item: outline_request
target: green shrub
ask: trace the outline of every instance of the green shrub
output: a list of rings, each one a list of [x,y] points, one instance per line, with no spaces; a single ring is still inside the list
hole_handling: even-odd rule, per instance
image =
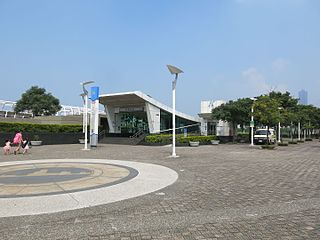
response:
[[[201,143],[209,143],[211,139],[212,140],[216,140],[217,139],[216,136],[212,135],[208,136],[193,136],[191,135],[186,137],[185,138],[183,134],[180,134],[176,135],[176,142],[184,144],[184,143],[188,143],[191,141],[198,141]],[[172,134],[153,134],[145,137],[145,142],[150,143],[164,144],[168,144],[172,143]]]
[[[169,144],[172,140],[172,135],[168,134],[157,134],[153,135],[149,135],[145,137],[145,141],[148,143],[154,143]]]
[[[249,133],[241,132],[243,133],[238,133],[237,136],[237,140],[240,141],[249,141],[250,139],[250,134]]]
[[[287,143],[292,144],[298,144],[298,142],[296,141],[290,141]]]
[[[286,146],[290,145],[286,142],[282,142],[278,143],[278,146]]]
[[[305,141],[312,141],[314,139],[310,138],[306,138]]]
[[[275,149],[275,145],[262,145],[261,148],[264,149],[271,150]]]
[[[42,124],[22,123],[10,123],[0,122],[0,131],[4,133],[14,133],[18,131],[26,132],[31,133],[75,133],[82,132],[82,125],[74,124]]]
[[[304,143],[304,140],[299,140],[296,142],[300,143]]]
[[[216,140],[216,136],[212,135],[210,136],[186,136],[188,137],[181,136],[177,137],[177,142],[180,143],[189,143],[190,141],[194,142],[199,141],[201,143],[209,143],[211,139],[212,140]]]

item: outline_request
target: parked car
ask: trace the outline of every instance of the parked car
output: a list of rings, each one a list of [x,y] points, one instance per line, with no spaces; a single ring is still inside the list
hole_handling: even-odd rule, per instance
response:
[[[258,129],[255,131],[254,138],[254,143],[257,144],[267,144],[269,140],[269,143],[274,144],[276,143],[276,135],[274,129],[271,129],[270,127],[268,135],[268,141],[267,138],[267,129]]]

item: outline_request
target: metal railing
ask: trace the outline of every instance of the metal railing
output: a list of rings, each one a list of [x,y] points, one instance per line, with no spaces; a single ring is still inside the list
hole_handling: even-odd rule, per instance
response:
[[[193,124],[180,127],[174,128],[177,130],[181,129],[188,128],[196,126],[200,126],[200,123],[195,123],[197,124]],[[173,128],[171,128],[169,129],[161,130],[156,132],[156,133],[160,133],[173,131]]]
[[[132,138],[137,138],[144,133],[144,130],[140,130],[131,136],[129,137]]]

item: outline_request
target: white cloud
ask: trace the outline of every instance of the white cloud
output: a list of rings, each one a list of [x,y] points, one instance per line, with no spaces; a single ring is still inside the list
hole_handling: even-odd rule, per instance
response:
[[[254,92],[252,93],[255,95],[264,94],[271,90],[271,86],[267,84],[265,78],[263,74],[259,72],[256,68],[252,67],[245,70],[242,73],[242,77],[246,80],[250,87]]]
[[[273,70],[276,71],[283,71],[288,67],[289,63],[289,61],[285,59],[281,58],[278,58],[274,60],[271,65]]]
[[[241,72],[242,73],[242,77],[245,81],[245,85],[249,85],[248,86],[244,86],[249,89],[250,93],[252,96],[256,96],[269,93],[271,91],[277,91],[284,92],[288,89],[286,85],[280,83],[274,86],[273,86],[268,83],[267,84],[266,78],[259,70],[253,67],[251,67]]]

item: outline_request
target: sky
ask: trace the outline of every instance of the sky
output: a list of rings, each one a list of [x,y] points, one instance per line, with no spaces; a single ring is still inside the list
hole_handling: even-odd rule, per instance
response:
[[[32,86],[42,87],[59,99],[61,104],[82,106],[80,82],[94,80],[94,86],[99,86],[102,94],[140,90],[167,105],[171,106],[172,97],[171,84],[173,77],[166,68],[167,64],[177,66],[185,72],[179,76],[176,91],[176,110],[192,115],[199,113],[201,100],[234,100],[238,98],[258,96],[273,91],[290,91],[295,97],[302,88],[308,91],[309,103],[320,107],[320,1],[315,0],[133,0],[7,0],[0,0],[0,99],[15,101],[20,99],[22,93]]]

